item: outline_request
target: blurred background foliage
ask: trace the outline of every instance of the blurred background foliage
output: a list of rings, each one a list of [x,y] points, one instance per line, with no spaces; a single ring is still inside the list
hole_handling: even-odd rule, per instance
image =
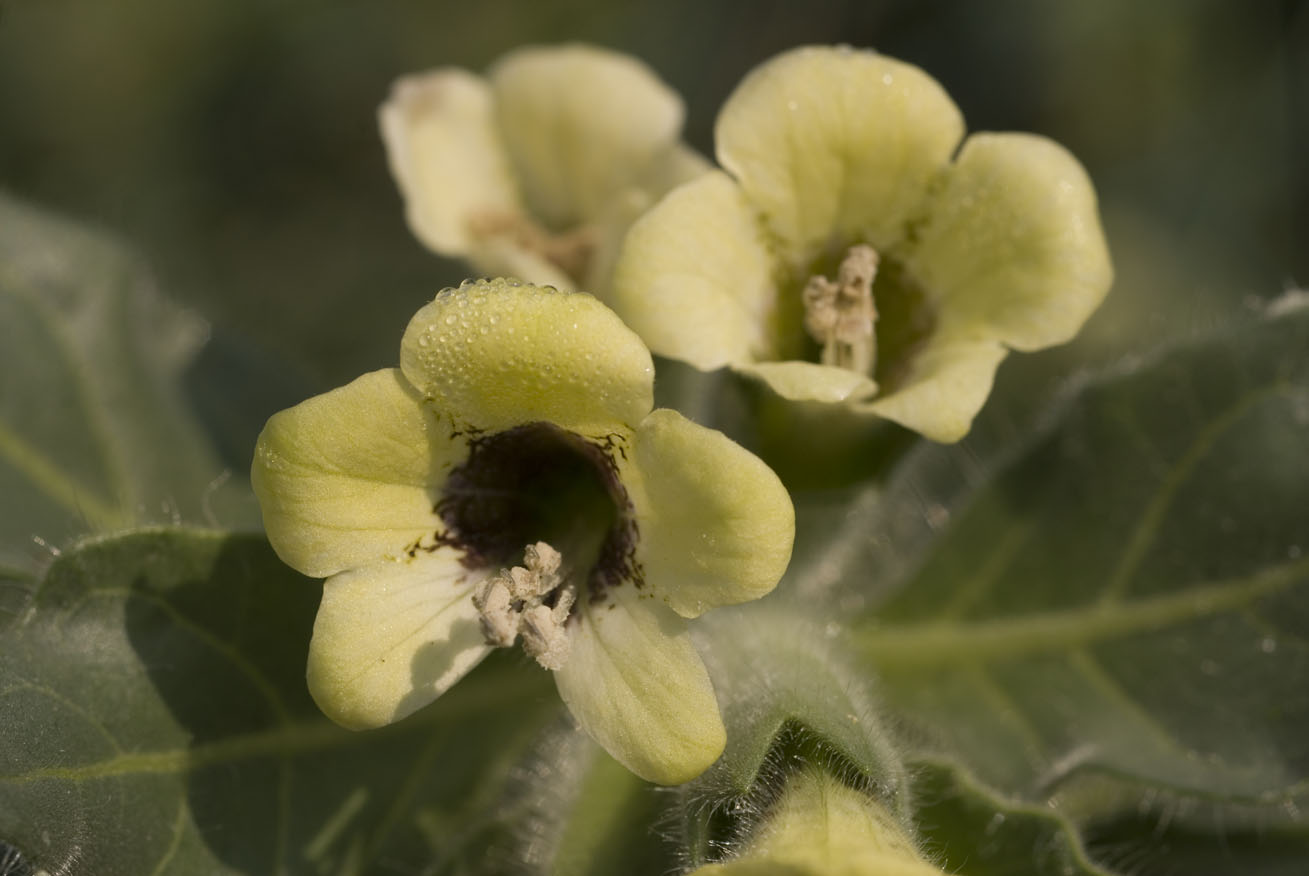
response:
[[[397,75],[445,64],[480,70],[519,43],[583,40],[637,54],[686,97],[688,141],[708,154],[717,107],[749,68],[786,47],[805,42],[865,45],[918,64],[940,80],[960,105],[971,130],[1028,130],[1054,137],[1080,156],[1097,184],[1119,278],[1109,300],[1074,347],[1041,355],[1031,366],[1006,365],[999,384],[1024,385],[1014,368],[1047,377],[1137,352],[1164,338],[1215,325],[1309,277],[1309,8],[1304,0],[1187,0],[1063,2],[1044,0],[809,0],[638,0],[490,0],[468,3],[385,0],[8,0],[0,6],[0,188],[118,233],[149,257],[162,288],[205,316],[227,344],[211,345],[210,357],[240,348],[223,367],[269,354],[287,363],[288,385],[317,390],[395,362],[399,334],[417,306],[464,275],[461,266],[432,257],[407,232],[376,129],[375,111]],[[239,467],[255,425],[232,434],[228,454]],[[294,399],[300,388],[268,392],[268,411]]]

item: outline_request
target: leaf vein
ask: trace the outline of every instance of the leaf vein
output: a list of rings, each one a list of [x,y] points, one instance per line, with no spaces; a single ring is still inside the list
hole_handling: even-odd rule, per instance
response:
[[[1278,383],[1246,394],[1215,416],[1195,437],[1181,457],[1168,473],[1159,489],[1144,510],[1125,548],[1100,595],[1101,604],[1111,604],[1119,600],[1142,562],[1177,494],[1187,479],[1227,430],[1236,424],[1255,405],[1284,391],[1285,385]]]
[[[1131,602],[1080,606],[1073,609],[1042,612],[1001,619],[956,623],[928,622],[898,625],[879,625],[869,628],[860,641],[863,652],[876,662],[897,667],[964,664],[1063,651],[1091,643],[1151,631],[1237,609],[1302,582],[1309,574],[1309,557],[1295,562],[1270,567],[1247,576],[1220,580],[1184,590]]]

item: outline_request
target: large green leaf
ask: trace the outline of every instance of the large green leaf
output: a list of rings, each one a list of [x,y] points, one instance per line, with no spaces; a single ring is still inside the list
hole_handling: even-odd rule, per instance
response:
[[[501,790],[511,770],[560,708],[547,675],[515,655],[496,655],[431,707],[386,730],[355,734],[328,723],[308,697],[303,662],[320,588],[282,565],[261,538],[196,530],[164,529],[93,541],[63,554],[0,635],[0,715],[0,839],[18,847],[35,866],[55,874],[272,873],[345,874],[368,872],[483,872],[482,852],[500,828]]]
[[[1275,318],[1170,353],[1084,388],[1038,437],[997,458],[974,448],[926,448],[914,454],[882,494],[851,507],[808,570],[808,590],[852,611],[860,649],[888,704],[912,724],[923,748],[964,762],[980,781],[1016,800],[1049,801],[1084,825],[1157,804],[1158,823],[1207,824],[1214,833],[1304,823],[1299,814],[1309,800],[1309,356],[1309,310],[1283,301]]]
[[[82,533],[114,531],[140,522],[219,521],[231,527],[256,523],[257,511],[246,490],[238,489],[246,471],[231,471],[219,461],[180,392],[180,383],[208,339],[207,323],[156,295],[145,267],[112,242],[0,195],[0,496],[0,568],[32,575],[61,546]]]

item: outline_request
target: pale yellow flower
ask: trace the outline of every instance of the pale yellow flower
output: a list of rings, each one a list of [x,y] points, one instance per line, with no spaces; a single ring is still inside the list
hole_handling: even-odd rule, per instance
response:
[[[936,81],[916,67],[868,51],[812,47],[789,51],[751,72],[727,101],[716,122],[716,149],[722,168],[675,189],[631,228],[616,268],[614,306],[655,352],[708,370],[729,366],[761,379],[787,399],[838,403],[898,422],[936,441],[954,441],[965,435],[989,393],[995,370],[1010,350],[1031,351],[1070,340],[1106,294],[1113,276],[1090,181],[1077,161],[1053,141],[1025,133],[979,133],[964,140],[961,113]]]
[[[563,289],[583,288],[604,295],[618,245],[630,222],[668,189],[709,169],[706,162],[679,142],[684,111],[681,99],[636,58],[599,48],[576,45],[519,48],[498,61],[485,78],[455,67],[400,78],[380,112],[380,124],[392,172],[403,196],[410,229],[428,247],[441,255],[463,258],[480,276],[510,276]]]
[[[640,339],[593,297],[497,279],[445,290],[415,315],[401,344],[400,368],[378,371],[273,416],[259,438],[252,478],[270,542],[283,560],[306,575],[327,578],[310,648],[309,690],[329,718],[358,730],[396,722],[439,696],[492,650],[521,639],[525,650],[553,672],[559,693],[583,728],[624,765],[647,780],[671,784],[691,779],[719,757],[726,737],[708,674],[688,634],[687,621],[716,606],[750,601],[772,591],[789,561],[795,521],[788,494],[769,468],[720,433],[698,426],[671,410],[652,410],[652,362]]]

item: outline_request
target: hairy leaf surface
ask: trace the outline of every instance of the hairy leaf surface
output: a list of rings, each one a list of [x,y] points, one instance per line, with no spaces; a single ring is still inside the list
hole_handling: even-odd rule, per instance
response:
[[[231,527],[255,524],[258,510],[240,485],[247,475],[223,466],[179,391],[182,380],[209,338],[207,323],[158,296],[145,267],[113,242],[0,195],[0,496],[0,568],[27,575],[38,571],[52,552],[76,536],[152,522],[220,522]]]
[[[1052,801],[1076,820],[1096,820],[1152,800],[1160,823],[1213,817],[1223,831],[1298,823],[1309,789],[1309,696],[1309,367],[1309,310],[1284,303],[1276,317],[1186,348],[1084,388],[1037,439],[995,463],[975,446],[917,452],[877,500],[852,511],[830,549],[827,593],[854,606],[862,656],[880,678],[886,701],[915,727],[925,749],[959,758],[983,783],[1019,800]],[[853,540],[860,528],[879,534],[858,545]]]
[[[495,827],[497,796],[511,766],[559,706],[546,676],[509,656],[493,659],[431,707],[386,730],[356,734],[329,723],[307,696],[303,666],[320,586],[285,568],[260,537],[164,528],[94,541],[61,555],[0,641],[5,657],[0,676],[0,837],[50,873],[140,874],[161,873],[372,873],[383,860],[413,871],[432,864],[453,873],[477,861]]]

